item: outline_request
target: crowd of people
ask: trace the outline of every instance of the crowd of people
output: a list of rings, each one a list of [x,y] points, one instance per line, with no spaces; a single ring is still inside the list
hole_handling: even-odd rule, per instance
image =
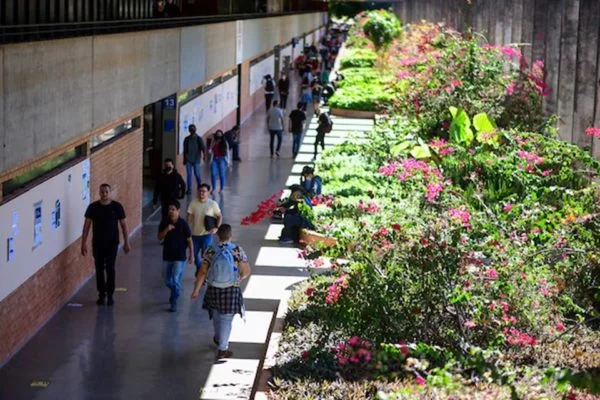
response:
[[[218,349],[217,358],[227,358],[233,356],[228,346],[234,315],[244,313],[241,282],[250,275],[250,266],[244,249],[232,242],[232,227],[224,222],[219,204],[210,197],[216,191],[219,180],[219,194],[224,190],[227,169],[233,161],[240,162],[240,127],[236,125],[226,133],[219,129],[205,140],[198,133],[197,126],[190,124],[183,145],[183,159],[186,171],[186,179],[176,170],[174,159],[164,159],[164,168],[154,188],[153,207],[161,206],[161,216],[157,236],[162,245],[162,274],[165,284],[170,289],[169,312],[176,312],[182,291],[182,279],[186,264],[195,265],[195,282],[191,297],[196,300],[203,285],[207,284],[203,305],[213,322],[215,334],[213,340]],[[115,266],[119,244],[119,227],[122,233],[124,253],[130,252],[124,207],[112,198],[111,186],[105,183],[99,187],[99,200],[90,204],[86,210],[80,251],[84,257],[88,254],[87,243],[90,231],[93,230],[92,251],[95,263],[99,306],[114,306]],[[333,124],[328,113],[320,112],[322,96],[330,86],[329,75],[342,40],[342,35],[329,32],[322,40],[318,49],[314,45],[306,48],[301,60],[295,64],[301,77],[300,97],[296,107],[288,116],[290,131],[293,136],[292,152],[294,157],[298,155],[301,139],[307,124],[307,105],[312,104],[318,120],[314,154],[316,159],[319,144],[324,150],[325,133],[330,132]],[[303,167],[301,182],[291,187],[291,195],[279,203],[275,213],[284,222],[280,243],[298,243],[302,228],[312,228],[311,222],[302,211],[303,207],[312,208],[314,197],[321,195],[322,181],[310,165]],[[282,134],[285,130],[285,111],[291,83],[283,72],[276,86],[271,77],[266,77],[265,93],[271,157],[280,157]],[[187,208],[187,218],[181,218],[181,200],[191,193],[195,177],[198,195],[191,199]],[[211,184],[202,183],[201,165],[203,161],[210,165]],[[156,2],[162,5],[158,10],[167,13],[174,13],[171,0]],[[277,90],[278,99],[274,98]]]

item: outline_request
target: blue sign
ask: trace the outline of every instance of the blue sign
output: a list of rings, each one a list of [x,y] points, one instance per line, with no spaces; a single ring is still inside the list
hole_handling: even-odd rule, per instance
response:
[[[177,102],[176,95],[173,95],[168,97],[163,100],[163,109],[176,109]]]

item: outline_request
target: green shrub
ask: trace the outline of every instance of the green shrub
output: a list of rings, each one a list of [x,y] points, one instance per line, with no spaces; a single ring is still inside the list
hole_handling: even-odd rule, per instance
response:
[[[374,67],[377,57],[376,53],[370,49],[358,48],[356,49],[349,49],[340,63],[341,69],[353,68],[357,68]]]

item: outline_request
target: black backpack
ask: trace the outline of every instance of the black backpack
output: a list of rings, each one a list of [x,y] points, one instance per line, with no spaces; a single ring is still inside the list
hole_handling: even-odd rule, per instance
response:
[[[274,91],[274,84],[272,79],[268,79],[266,82],[266,90],[267,92],[271,92]]]
[[[329,115],[325,112],[324,112],[320,115],[319,119],[319,123],[321,130],[325,133],[329,133],[331,132],[333,127],[333,123]]]

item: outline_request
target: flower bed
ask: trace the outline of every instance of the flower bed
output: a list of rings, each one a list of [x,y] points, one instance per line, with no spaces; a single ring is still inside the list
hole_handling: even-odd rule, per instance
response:
[[[329,200],[314,207],[317,230],[336,238],[335,246],[308,248],[305,258],[348,259],[349,264],[333,265],[331,273],[315,275],[293,294],[281,342],[270,396],[279,399],[330,398],[334,399],[365,398],[398,399],[431,398],[596,398],[600,390],[600,323],[600,193],[597,183],[600,166],[589,154],[556,138],[539,105],[545,90],[539,81],[541,62],[528,67],[516,48],[491,48],[437,25],[414,26],[403,42],[404,50],[387,69],[401,78],[393,93],[403,100],[390,106],[388,118],[379,122],[364,144],[348,142],[325,151],[317,166]],[[597,128],[590,127],[586,134],[597,135]]]

